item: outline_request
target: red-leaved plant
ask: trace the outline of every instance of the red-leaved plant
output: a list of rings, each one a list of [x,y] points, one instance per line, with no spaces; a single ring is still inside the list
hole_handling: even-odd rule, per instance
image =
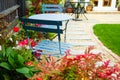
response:
[[[42,59],[37,66],[38,69],[42,69],[40,70],[42,71],[36,74],[31,78],[29,79],[32,80],[39,78],[45,80],[120,80],[120,63],[114,63],[109,60],[104,60],[103,62],[103,59],[100,53],[96,54],[93,54],[91,50],[94,48],[92,47],[90,47],[86,49],[85,54],[81,54],[74,56],[70,54],[70,51],[67,51],[65,56],[61,57],[61,59],[59,59],[54,57],[48,56],[50,57],[44,57],[45,59],[42,58]]]

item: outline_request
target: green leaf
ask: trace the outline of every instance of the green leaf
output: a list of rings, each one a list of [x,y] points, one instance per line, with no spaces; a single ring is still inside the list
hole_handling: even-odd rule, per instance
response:
[[[5,51],[5,47],[6,46],[2,45],[2,53],[3,57],[5,57],[6,49]]]
[[[22,58],[22,56],[18,54],[17,57],[17,62],[16,60],[17,64],[19,64],[20,66],[24,66],[24,64],[25,60],[23,56]]]
[[[16,51],[14,50],[12,50],[11,54],[9,56],[13,57],[15,60],[15,58],[17,55]]]
[[[40,72],[42,70],[37,70],[36,71],[35,66],[26,66],[28,67],[30,71],[35,73],[36,72]]]
[[[11,53],[12,55],[12,48],[10,47],[9,46],[6,50],[6,54],[7,58]]]
[[[0,51],[0,62],[3,58],[2,53]]]
[[[2,62],[1,64],[0,62],[0,66],[8,70],[11,70],[11,66],[7,63],[6,62]]]
[[[16,70],[17,72],[25,74],[29,73],[29,68],[25,67],[21,67],[23,68],[17,68]]]
[[[8,62],[9,62],[11,66],[15,68],[15,61],[13,57],[11,56],[8,57]]]
[[[24,74],[25,76],[25,77],[29,78],[33,76],[35,74],[31,73]]]

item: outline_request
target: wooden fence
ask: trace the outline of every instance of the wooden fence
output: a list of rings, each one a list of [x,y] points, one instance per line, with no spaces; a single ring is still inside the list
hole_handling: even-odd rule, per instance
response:
[[[0,37],[4,38],[4,37],[8,36],[7,35],[11,30],[17,23],[18,17],[18,11],[19,5],[17,4],[17,0],[0,0]]]
[[[16,5],[17,1],[16,3],[16,0],[0,0],[0,12],[9,8],[15,5]]]

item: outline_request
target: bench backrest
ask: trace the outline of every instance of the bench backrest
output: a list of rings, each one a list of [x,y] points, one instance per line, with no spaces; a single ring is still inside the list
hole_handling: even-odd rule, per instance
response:
[[[62,6],[61,4],[42,4],[42,12],[44,13],[48,12],[46,13],[57,12],[61,13],[63,11]]]
[[[62,26],[62,22],[60,21],[52,21],[44,20],[40,20],[25,18],[20,18],[20,20],[24,23],[22,24],[24,29],[27,30],[31,30],[43,32],[48,32],[59,33],[63,33],[63,30],[58,27],[61,26]],[[46,25],[51,25],[56,26],[56,29],[49,28],[39,27],[35,26],[35,24]]]

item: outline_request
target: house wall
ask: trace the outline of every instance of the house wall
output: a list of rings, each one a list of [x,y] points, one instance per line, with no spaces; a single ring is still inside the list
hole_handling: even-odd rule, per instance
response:
[[[116,0],[112,0],[111,2],[111,6],[108,7],[104,6],[103,5],[103,0],[98,0],[98,6],[96,7],[94,6],[93,10],[96,11],[116,11],[117,9],[115,5],[116,5]]]

